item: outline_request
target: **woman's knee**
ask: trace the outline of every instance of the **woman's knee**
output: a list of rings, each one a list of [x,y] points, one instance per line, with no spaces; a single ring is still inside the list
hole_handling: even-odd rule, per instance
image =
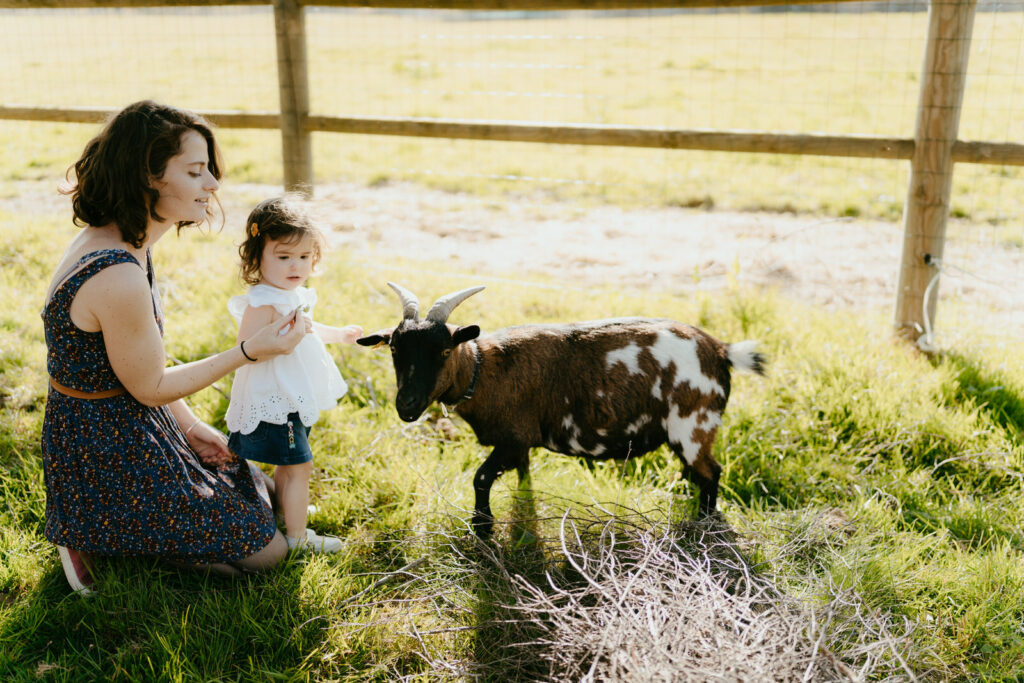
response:
[[[263,571],[276,565],[287,556],[289,549],[284,536],[280,531],[276,531],[274,536],[266,546],[255,553],[234,563],[238,567],[246,571]]]

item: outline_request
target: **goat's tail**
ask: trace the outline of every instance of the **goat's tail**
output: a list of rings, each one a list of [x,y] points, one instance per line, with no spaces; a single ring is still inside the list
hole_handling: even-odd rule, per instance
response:
[[[767,361],[766,357],[761,353],[757,351],[758,342],[751,340],[728,344],[728,359],[733,366],[739,370],[755,373],[759,375],[764,375]]]

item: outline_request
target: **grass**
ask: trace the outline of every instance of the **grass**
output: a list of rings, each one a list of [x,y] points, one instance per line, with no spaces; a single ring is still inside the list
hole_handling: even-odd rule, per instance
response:
[[[311,106],[315,114],[407,116],[913,137],[927,19],[924,13],[861,12],[690,13],[623,16],[613,13],[550,13],[531,20],[495,16],[470,21],[458,12],[377,12],[311,9],[306,18]],[[901,161],[582,147],[331,134],[313,135],[315,176],[319,182],[409,180],[441,188],[501,196],[507,193],[598,202],[674,205],[899,219],[906,194],[908,163]],[[269,8],[179,8],[141,11],[52,10],[35,12],[12,10],[0,12],[0,63],[10,101],[31,105],[119,107],[138,98],[151,97],[196,109],[278,110],[274,25]],[[968,140],[1015,141],[1024,138],[1024,82],[1016,75],[1024,14],[983,12],[977,15],[959,137]],[[70,164],[95,127],[55,123],[35,124],[2,121],[0,129],[0,179],[54,178]],[[1012,225],[1023,209],[1017,167],[960,165],[953,180],[952,215],[974,221]],[[271,131],[224,130],[228,175],[235,180],[280,181],[280,137]]]
[[[72,236],[64,216],[41,214],[32,219],[1,215],[0,326],[0,676],[5,680],[108,678],[123,680],[453,680],[468,674],[499,681],[516,665],[523,677],[558,678],[559,659],[536,638],[564,632],[562,622],[522,619],[527,609],[582,590],[558,540],[562,516],[607,525],[615,509],[641,536],[617,535],[623,553],[651,534],[698,553],[676,525],[692,512],[690,490],[672,456],[664,449],[622,466],[602,463],[591,471],[573,459],[537,450],[532,469],[537,494],[532,509],[515,506],[515,475],[500,479],[491,498],[499,521],[493,546],[478,547],[467,538],[472,473],[486,453],[461,421],[446,435],[437,429],[438,411],[414,426],[400,423],[392,408],[393,375],[387,355],[346,346],[335,354],[352,389],[339,408],[324,414],[314,430],[316,528],[345,538],[346,547],[338,556],[297,558],[267,574],[234,582],[178,572],[146,559],[108,561],[101,570],[99,594],[85,601],[69,593],[53,548],[42,538],[45,499],[38,442],[45,399],[44,345],[37,313],[56,254],[51,246]],[[1020,503],[1024,470],[1024,359],[1018,349],[999,355],[973,354],[969,346],[928,360],[882,337],[887,312],[853,318],[806,308],[768,294],[737,290],[693,299],[622,289],[575,292],[488,279],[488,291],[462,304],[455,318],[493,328],[522,321],[582,319],[624,314],[666,315],[696,322],[723,339],[759,338],[772,359],[768,379],[738,376],[716,452],[723,468],[720,508],[750,569],[785,602],[771,602],[773,618],[832,615],[823,644],[839,659],[874,678],[919,676],[952,680],[1008,680],[1024,668],[1024,509]],[[237,290],[229,236],[192,233],[160,244],[155,260],[166,296],[168,353],[185,361],[229,346],[235,331],[224,304]],[[397,304],[381,284],[396,278],[426,298],[469,284],[473,278],[430,275],[396,262],[367,272],[344,253],[332,253],[314,284],[322,296],[317,318],[327,322],[358,322],[369,330],[395,323]],[[227,399],[208,388],[192,400],[199,414],[222,426]],[[531,529],[541,541],[522,546],[511,522]],[[584,631],[571,643],[593,645]]]
[[[533,507],[517,502],[515,476],[500,479],[491,498],[499,522],[494,543],[482,547],[467,537],[472,473],[485,454],[464,423],[442,432],[437,409],[415,426],[399,423],[392,404],[393,376],[387,355],[348,347],[335,353],[351,391],[314,429],[316,528],[346,539],[339,556],[297,558],[265,575],[233,582],[175,571],[145,558],[105,563],[98,594],[85,601],[69,593],[53,548],[43,538],[45,499],[38,443],[46,394],[45,349],[38,312],[50,272],[73,230],[60,206],[27,212],[0,209],[0,674],[2,680],[507,680],[511,677],[557,679],[583,662],[608,667],[597,633],[572,621],[573,613],[603,618],[623,576],[676,587],[680,570],[711,553],[684,520],[692,510],[691,491],[667,450],[590,470],[571,458],[535,451]],[[702,574],[686,588],[694,602],[654,599],[676,621],[713,598],[741,610],[744,591],[819,665],[829,652],[849,670],[873,679],[1014,680],[1024,668],[1024,507],[1024,358],[1018,345],[977,345],[971,325],[962,322],[954,348],[928,360],[885,338],[890,312],[827,312],[737,287],[692,297],[617,288],[570,291],[553,282],[481,273],[489,288],[460,307],[455,318],[491,329],[520,322],[647,314],[693,321],[723,339],[759,338],[772,359],[768,379],[738,376],[715,454],[723,466],[720,508],[730,531],[728,567]],[[323,113],[563,121],[910,136],[925,25],[922,14],[701,14],[658,17],[553,14],[541,20],[456,21],[455,14],[311,12],[308,21],[313,109]],[[316,177],[374,183],[398,177],[452,190],[628,204],[661,204],[898,218],[906,188],[905,163],[316,135]],[[19,103],[114,107],[147,96],[194,108],[277,109],[272,20],[266,10],[0,11],[0,69]],[[229,236],[192,233],[162,242],[155,257],[166,302],[168,355],[187,362],[229,346],[235,333],[225,302],[238,291]],[[1020,140],[1022,86],[1015,77],[1021,15],[978,14],[961,132],[965,139]],[[394,324],[398,305],[382,283],[393,278],[427,298],[476,283],[475,277],[431,274],[402,262],[363,264],[338,251],[317,279],[319,320],[376,328]],[[17,200],[15,180],[57,180],[96,127],[2,121],[0,127],[0,194]],[[958,166],[953,193],[954,215],[984,227],[992,242],[1020,248],[1018,170]],[[275,133],[221,131],[231,181],[280,179],[280,140]],[[190,399],[200,415],[223,427],[228,379]],[[587,574],[572,565],[582,557],[601,570]],[[524,526],[540,541],[518,543]]]

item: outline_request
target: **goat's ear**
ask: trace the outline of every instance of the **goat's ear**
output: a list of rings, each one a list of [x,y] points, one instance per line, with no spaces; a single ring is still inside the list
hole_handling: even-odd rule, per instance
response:
[[[477,325],[469,325],[456,328],[452,335],[453,344],[457,345],[476,338],[480,335],[480,327]]]
[[[380,330],[374,333],[357,339],[356,343],[363,346],[374,347],[374,348],[389,344],[393,330],[393,329],[388,329]]]

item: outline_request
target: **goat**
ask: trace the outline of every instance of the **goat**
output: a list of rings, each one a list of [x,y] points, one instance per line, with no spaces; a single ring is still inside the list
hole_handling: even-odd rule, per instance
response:
[[[484,287],[480,285],[441,297],[420,321],[418,298],[402,286],[388,282],[402,303],[403,319],[395,328],[381,330],[356,340],[361,346],[389,345],[397,382],[396,410],[403,421],[414,422],[434,400],[450,406],[469,423],[481,444],[494,448],[474,475],[475,507],[472,523],[478,537],[489,537],[494,526],[488,497],[493,483],[501,473],[516,467],[521,481],[527,481],[530,449],[537,447],[588,459],[622,459],[646,453],[666,442],[680,458],[691,481],[699,488],[698,518],[711,515],[716,509],[720,465],[713,459],[712,448],[730,392],[731,367],[763,375],[765,360],[752,340],[727,345],[695,327],[667,319],[630,318],[601,320],[561,325],[527,325],[504,328],[481,338],[478,325],[456,326],[446,322],[455,307]]]

